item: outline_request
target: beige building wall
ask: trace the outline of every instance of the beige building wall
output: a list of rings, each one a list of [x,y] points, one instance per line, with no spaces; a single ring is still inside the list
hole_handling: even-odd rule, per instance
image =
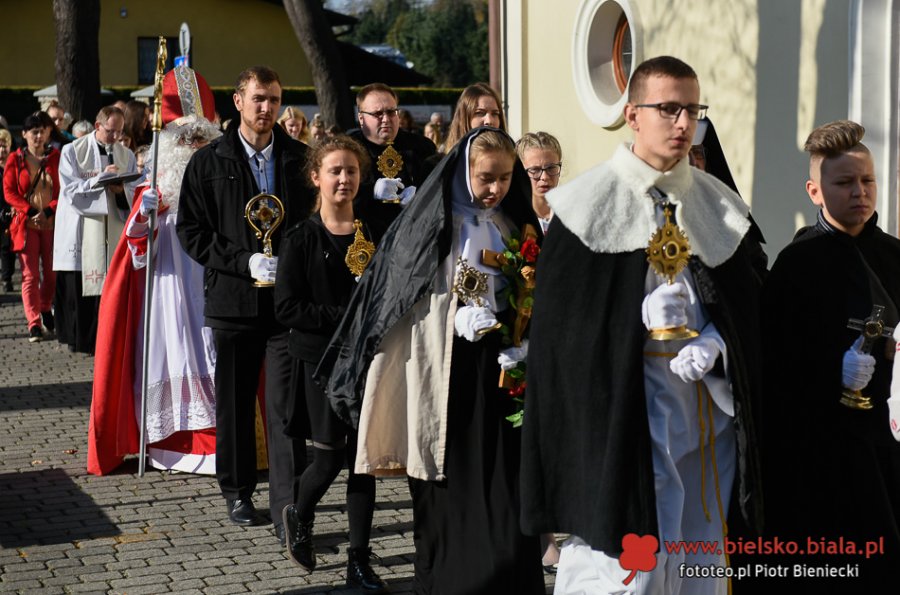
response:
[[[849,14],[852,0],[792,0],[788,2],[737,0],[623,0],[637,20],[636,61],[663,54],[673,55],[692,65],[699,75],[702,102],[710,105],[709,116],[715,125],[737,185],[767,237],[770,258],[789,242],[796,228],[814,220],[815,210],[804,193],[807,160],[801,145],[813,126],[847,116],[849,91]],[[541,0],[512,0],[507,3],[508,23],[521,23],[521,31],[507,30],[507,42],[520,47],[519,65],[512,62],[506,74],[512,134],[545,129],[560,138],[564,153],[565,171],[563,182],[609,156],[617,144],[631,137],[626,127],[605,128],[591,121],[577,98],[573,72],[573,42],[579,10],[600,0],[566,0],[554,3]]]
[[[0,86],[48,86],[55,83],[55,33],[52,8],[52,2],[23,2],[11,0],[0,0],[0,12],[3,16],[3,28],[5,41],[0,47]]]
[[[307,62],[282,5],[259,1],[225,0],[176,0],[134,1],[123,0],[119,2],[101,2],[100,45],[101,85],[106,86],[138,86],[138,37],[178,37],[181,22],[187,22],[192,32],[192,65],[214,86],[231,86],[241,69],[256,64],[265,64],[277,70],[285,86],[310,86],[312,79]],[[51,1],[29,2],[0,0],[0,8],[8,41],[0,52],[0,84],[7,86],[47,86],[55,83],[55,31]]]
[[[191,30],[192,65],[214,86],[232,86],[238,73],[246,67],[258,64],[270,66],[278,72],[285,86],[307,86],[313,83],[305,57],[282,5],[259,1],[233,0],[156,0],[152,2],[103,2],[101,20],[101,79],[104,85],[137,85],[137,37],[142,36],[178,36],[181,22],[187,22]],[[120,9],[123,5],[129,11],[126,18],[120,17]]]

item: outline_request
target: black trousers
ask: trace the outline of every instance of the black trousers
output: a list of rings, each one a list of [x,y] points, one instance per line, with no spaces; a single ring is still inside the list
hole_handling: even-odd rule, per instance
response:
[[[15,268],[16,254],[11,249],[11,239],[9,234],[8,225],[4,225],[0,224],[0,279],[4,282],[11,281]]]
[[[276,525],[281,525],[281,509],[295,501],[299,478],[306,466],[306,450],[304,442],[290,439],[284,432],[290,413],[290,381],[293,358],[287,353],[288,330],[273,333],[261,330],[235,330],[213,329],[217,353],[215,378],[216,398],[216,476],[225,500],[249,499],[255,490],[257,482],[255,424],[255,404],[261,367],[265,365],[265,404],[267,427],[270,500],[271,515]]]
[[[100,297],[96,296],[86,297],[82,295],[82,284],[81,271],[57,271],[54,301],[55,322],[58,341],[69,346],[70,351],[93,354],[95,349]]]

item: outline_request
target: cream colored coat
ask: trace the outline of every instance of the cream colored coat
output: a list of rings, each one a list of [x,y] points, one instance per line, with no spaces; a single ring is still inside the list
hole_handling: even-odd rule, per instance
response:
[[[447,431],[447,411],[457,297],[450,291],[460,223],[454,216],[454,246],[438,272],[434,290],[421,300],[387,332],[374,357],[367,376],[360,414],[358,447],[355,472],[383,476],[407,474],[412,477],[424,480],[444,480],[444,459]]]

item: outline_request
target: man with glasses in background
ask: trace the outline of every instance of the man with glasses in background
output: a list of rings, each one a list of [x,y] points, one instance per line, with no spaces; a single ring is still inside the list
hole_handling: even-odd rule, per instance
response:
[[[94,349],[99,301],[110,258],[123,230],[138,177],[134,154],[119,142],[124,128],[124,113],[113,105],[100,109],[95,120],[94,131],[63,147],[59,171],[61,188],[55,222],[53,267],[57,274],[55,306],[57,334],[60,342],[68,345],[71,351],[93,353]]]
[[[759,393],[759,292],[766,262],[760,234],[740,197],[718,180],[688,165],[688,155],[698,119],[705,115],[696,73],[681,60],[663,55],[640,64],[633,73],[624,114],[635,140],[620,146],[611,159],[546,195],[554,216],[541,251],[528,355],[528,393],[523,433],[522,518],[525,533],[570,532],[562,550],[555,593],[725,593],[725,578],[690,578],[679,571],[682,565],[726,566],[722,553],[669,553],[663,542],[723,542],[733,485],[745,521],[758,530],[760,523],[759,469],[754,419]]]
[[[415,187],[421,184],[431,171],[425,160],[436,153],[436,146],[423,136],[400,130],[398,102],[397,94],[387,85],[380,83],[373,83],[363,87],[357,94],[359,128],[351,130],[348,134],[363,145],[371,156],[373,165],[365,179],[361,183],[354,206],[355,211],[360,218],[387,228],[400,212],[401,204],[409,201],[415,195]]]

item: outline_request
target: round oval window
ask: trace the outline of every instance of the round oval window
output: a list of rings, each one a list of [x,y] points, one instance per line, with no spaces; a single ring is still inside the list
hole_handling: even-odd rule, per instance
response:
[[[587,0],[582,3],[576,19],[576,27],[573,44],[573,62],[576,91],[583,109],[590,120],[608,128],[614,128],[623,125],[622,110],[627,100],[626,90],[632,68],[638,61],[639,48],[636,12],[627,0]]]
[[[613,65],[617,87],[621,93],[625,92],[631,73],[633,49],[629,22],[623,12],[616,27],[613,46]]]

